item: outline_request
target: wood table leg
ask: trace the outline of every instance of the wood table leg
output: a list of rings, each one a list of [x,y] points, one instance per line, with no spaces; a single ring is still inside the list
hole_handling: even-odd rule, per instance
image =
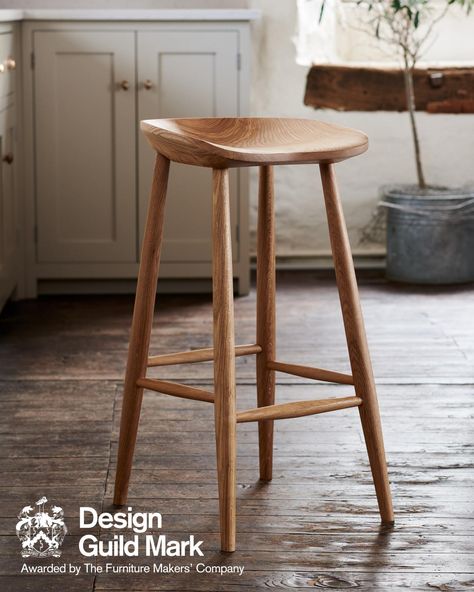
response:
[[[275,250],[273,171],[273,166],[261,166],[259,176],[258,224],[257,231],[257,311],[256,315],[257,331],[257,343],[263,350],[257,354],[257,398],[259,407],[271,405],[275,403],[275,371],[269,368],[269,363],[275,360],[276,351],[275,323]],[[273,420],[258,422],[259,436],[260,480],[272,480],[273,449]]]
[[[215,416],[217,463],[219,494],[221,539],[221,550],[230,552],[235,550],[236,522],[236,423],[234,333],[233,284],[232,251],[230,213],[229,180],[228,169],[214,169],[213,174],[213,313],[214,337],[214,366]]]
[[[123,398],[114,498],[115,505],[126,504],[131,470],[144,389],[137,386],[137,380],[145,376],[155,301],[162,239],[165,204],[170,162],[163,156],[157,153],[142,249],[129,346]]]
[[[333,164],[321,164],[320,168],[337,283],[356,394],[363,402],[359,410],[381,516],[383,523],[393,523],[394,519],[391,494],[386,463],[382,430],[376,391],[360,303],[358,289],[345,220],[338,192]]]

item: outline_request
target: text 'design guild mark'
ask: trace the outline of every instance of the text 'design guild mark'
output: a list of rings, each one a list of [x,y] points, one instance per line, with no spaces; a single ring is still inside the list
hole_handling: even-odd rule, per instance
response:
[[[16,526],[16,533],[22,544],[21,557],[35,557],[39,558],[52,557],[59,557],[61,554],[61,546],[67,532],[67,528],[64,521],[64,513],[62,508],[55,505],[51,506],[49,512],[44,508],[47,501],[47,497],[42,497],[35,503],[36,509],[29,505],[24,507],[18,515],[19,520]]]

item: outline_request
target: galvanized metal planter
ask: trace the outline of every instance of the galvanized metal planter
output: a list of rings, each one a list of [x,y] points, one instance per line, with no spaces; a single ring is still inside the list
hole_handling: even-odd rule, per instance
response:
[[[454,284],[474,281],[474,189],[452,189],[440,187],[431,187],[422,191],[417,186],[400,185],[382,187],[383,200],[380,204],[387,208],[387,255],[386,272],[388,279],[396,281],[421,284]]]

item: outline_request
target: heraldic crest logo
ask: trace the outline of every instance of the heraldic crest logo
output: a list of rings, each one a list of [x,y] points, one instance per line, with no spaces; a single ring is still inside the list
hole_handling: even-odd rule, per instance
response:
[[[61,553],[61,546],[67,532],[67,528],[64,521],[64,512],[61,507],[54,505],[50,508],[51,514],[44,508],[48,500],[43,496],[35,503],[36,507],[36,511],[29,505],[24,507],[18,515],[18,521],[16,527],[16,533],[22,544],[21,557],[33,557],[37,558],[56,557],[60,557]]]

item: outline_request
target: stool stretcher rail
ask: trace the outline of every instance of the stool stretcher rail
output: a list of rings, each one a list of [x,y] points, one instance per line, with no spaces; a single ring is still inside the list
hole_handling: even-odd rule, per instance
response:
[[[172,382],[155,379],[142,378],[137,380],[137,386],[160,393],[187,399],[197,400],[212,403],[214,403],[214,395],[212,392],[179,383]]]
[[[149,356],[147,366],[152,367],[160,366],[175,365],[186,363],[192,363],[210,361],[214,360],[214,347],[174,353],[154,356]],[[247,344],[245,345],[239,345],[235,347],[235,355],[236,357],[260,353],[262,349],[259,345],[253,344]]]
[[[268,361],[268,367],[273,370],[305,378],[350,385],[354,385],[353,376],[329,370],[322,369],[293,364],[289,364],[276,361]]]
[[[322,413],[336,410],[349,408],[358,406],[362,404],[362,399],[353,395],[352,397],[336,398],[306,401],[298,401],[289,403],[277,404],[269,406],[250,409],[237,413],[237,423],[266,420],[272,420],[293,418]]]

